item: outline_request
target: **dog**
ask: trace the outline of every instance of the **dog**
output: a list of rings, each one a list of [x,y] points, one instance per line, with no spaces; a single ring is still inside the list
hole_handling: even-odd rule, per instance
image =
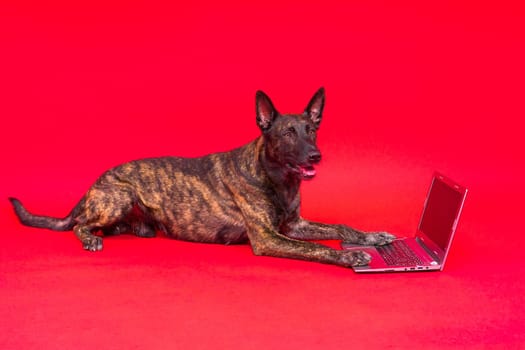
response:
[[[93,252],[103,250],[103,240],[99,232],[106,236],[127,232],[143,237],[154,237],[159,230],[172,238],[195,242],[234,244],[249,242],[255,255],[291,258],[349,267],[369,264],[371,256],[363,251],[348,251],[335,249],[316,243],[311,240],[335,239],[363,245],[384,245],[392,242],[396,237],[386,232],[367,233],[342,225],[332,225],[308,221],[300,216],[300,186],[302,181],[314,179],[321,156],[316,141],[325,103],[325,90],[321,87],[313,96],[302,114],[280,114],[263,91],[256,92],[256,122],[262,134],[251,143],[228,152],[216,153],[197,158],[163,157],[132,161],[110,169],[100,176],[70,213],[63,219],[30,214],[17,198],[9,198],[20,221],[24,225],[61,231],[73,230],[85,249]]]

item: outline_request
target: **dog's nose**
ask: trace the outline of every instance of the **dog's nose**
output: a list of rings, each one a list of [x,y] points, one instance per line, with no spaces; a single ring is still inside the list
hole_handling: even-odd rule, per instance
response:
[[[320,162],[321,160],[321,154],[320,152],[316,150],[309,153],[308,159],[310,163],[315,164]]]

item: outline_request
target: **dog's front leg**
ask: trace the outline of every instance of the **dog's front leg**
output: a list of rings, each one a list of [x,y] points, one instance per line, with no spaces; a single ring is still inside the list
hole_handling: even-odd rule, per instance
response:
[[[394,235],[384,232],[365,232],[354,229],[345,225],[335,225],[313,222],[299,218],[291,222],[286,225],[286,236],[296,239],[313,240],[325,240],[340,239],[349,243],[365,245],[382,245],[391,243],[396,238]]]
[[[337,265],[345,267],[367,265],[371,259],[370,255],[362,251],[337,250],[316,243],[297,240],[290,238],[280,234],[269,225],[254,224],[249,226],[248,235],[252,249],[255,255],[259,255],[303,260]]]

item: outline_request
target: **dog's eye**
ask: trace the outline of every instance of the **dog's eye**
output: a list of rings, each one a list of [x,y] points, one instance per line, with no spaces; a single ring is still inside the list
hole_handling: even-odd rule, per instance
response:
[[[315,134],[316,133],[314,128],[309,126],[310,125],[307,125],[305,130],[308,135],[310,136],[314,136]]]

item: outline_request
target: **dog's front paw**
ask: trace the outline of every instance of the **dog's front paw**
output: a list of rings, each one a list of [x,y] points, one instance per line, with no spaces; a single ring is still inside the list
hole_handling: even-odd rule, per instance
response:
[[[369,232],[371,233],[366,233],[364,237],[364,243],[362,244],[369,245],[377,245],[375,246],[385,245],[390,243],[397,238],[393,235],[386,232]]]
[[[371,260],[371,256],[367,253],[363,251],[347,251],[343,250],[338,252],[340,253],[339,260],[339,264],[346,267],[359,266],[365,266],[369,264]]]

